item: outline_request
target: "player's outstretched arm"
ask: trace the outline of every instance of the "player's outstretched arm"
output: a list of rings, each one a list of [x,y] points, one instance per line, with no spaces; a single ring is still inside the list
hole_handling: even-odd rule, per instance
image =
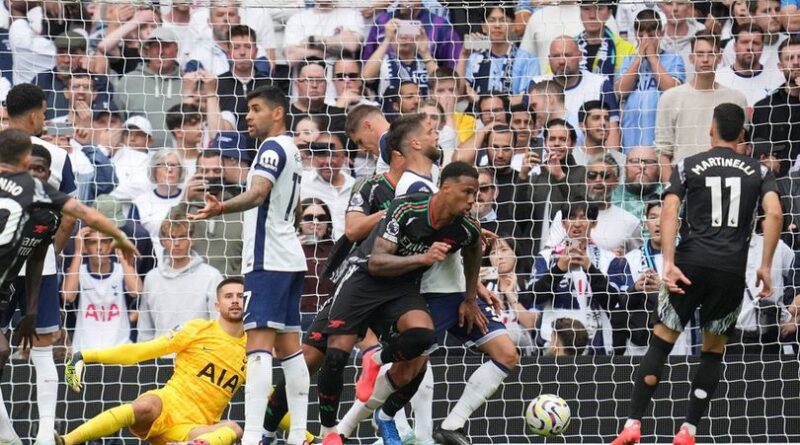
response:
[[[169,336],[163,336],[148,342],[127,344],[105,349],[88,350],[77,352],[69,359],[65,368],[65,378],[68,385],[74,392],[80,392],[82,385],[82,374],[87,363],[96,363],[129,365],[152,359],[176,352],[174,345]]]
[[[773,258],[782,228],[783,218],[783,214],[779,196],[776,192],[770,191],[765,194],[762,199],[762,207],[764,215],[764,220],[762,224],[763,234],[763,248],[762,261],[760,267],[757,271],[757,279],[756,286],[761,285],[761,289],[758,295],[761,298],[770,296],[772,292],[771,283],[771,271]]]
[[[250,184],[244,192],[237,196],[227,201],[221,201],[217,199],[212,195],[206,193],[206,205],[196,213],[188,215],[190,220],[199,220],[208,219],[226,213],[236,213],[248,210],[262,204],[269,194],[273,186],[272,182],[264,176],[254,175]]]
[[[125,258],[130,260],[139,254],[136,248],[133,244],[119,228],[107,218],[95,209],[85,205],[73,198],[68,200],[62,209],[63,213],[83,221],[89,226],[114,239],[114,247],[120,250]]]

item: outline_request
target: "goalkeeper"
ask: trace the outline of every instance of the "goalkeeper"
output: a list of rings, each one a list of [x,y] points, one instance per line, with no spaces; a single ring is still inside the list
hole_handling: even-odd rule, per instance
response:
[[[243,281],[230,277],[218,284],[216,307],[220,315],[217,320],[193,320],[167,335],[145,343],[129,344],[102,350],[88,350],[75,353],[65,369],[67,383],[73,391],[80,392],[82,376],[86,363],[100,363],[128,365],[174,353],[174,373],[164,387],[142,394],[132,403],[119,406],[103,412],[63,437],[56,435],[56,445],[74,445],[96,440],[113,434],[125,427],[142,440],[154,445],[191,441],[199,445],[231,445],[242,437],[242,429],[234,421],[220,421],[221,416],[232,398],[245,382],[246,358],[245,352],[246,338],[243,328]]]

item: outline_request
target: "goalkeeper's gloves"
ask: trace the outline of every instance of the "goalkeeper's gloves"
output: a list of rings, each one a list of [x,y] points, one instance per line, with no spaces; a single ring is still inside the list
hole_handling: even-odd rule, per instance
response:
[[[82,379],[85,368],[85,364],[81,352],[75,352],[67,362],[65,368],[65,379],[67,384],[71,390],[77,393],[80,393],[82,388]]]

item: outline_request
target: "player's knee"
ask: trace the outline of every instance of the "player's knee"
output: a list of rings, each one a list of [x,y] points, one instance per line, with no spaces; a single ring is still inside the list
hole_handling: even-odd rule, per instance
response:
[[[651,375],[646,375],[644,378],[644,383],[649,386],[655,386],[657,385],[659,380],[658,376],[650,374]]]
[[[519,354],[517,348],[512,344],[508,347],[504,347],[492,354],[492,359],[498,363],[502,365],[509,370],[513,369],[518,365],[519,361]]]
[[[350,354],[347,352],[337,348],[328,348],[325,358],[325,365],[334,372],[343,371],[347,364]]]
[[[423,328],[412,328],[402,333],[402,342],[404,342],[406,350],[408,351],[408,357],[418,357],[431,348],[436,342],[435,332],[433,329]]]
[[[143,398],[135,401],[132,405],[134,412],[134,418],[137,423],[150,423],[156,420],[160,414],[161,408],[160,403],[157,403],[150,398]]]
[[[0,344],[0,369],[7,364],[11,354],[10,346],[6,343],[2,343],[4,344]]]

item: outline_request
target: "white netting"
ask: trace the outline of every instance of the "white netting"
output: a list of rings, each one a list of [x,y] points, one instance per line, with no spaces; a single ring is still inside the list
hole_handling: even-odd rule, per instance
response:
[[[800,12],[796,0],[645,2],[639,0],[570,2],[488,2],[331,0],[149,2],[85,1],[11,2],[0,10],[0,92],[30,81],[44,89],[47,103],[43,140],[68,153],[76,187],[71,187],[63,156],[53,158],[51,182],[114,218],[143,254],[133,265],[110,262],[108,244],[74,235],[58,261],[64,328],[58,336],[56,354],[152,338],[189,319],[213,317],[214,287],[223,277],[238,276],[242,263],[243,216],[230,214],[193,226],[193,254],[187,257],[186,226],[161,224],[201,208],[205,191],[226,198],[241,193],[258,141],[248,138],[247,93],[262,85],[278,85],[292,100],[288,123],[306,168],[299,185],[304,212],[299,231],[309,266],[301,306],[304,329],[333,287],[320,277],[334,240],[347,232],[344,217],[354,185],[380,165],[379,129],[359,124],[351,134],[344,130],[348,111],[361,104],[377,105],[389,120],[420,111],[438,122],[443,164],[458,159],[482,167],[475,216],[502,239],[487,251],[480,277],[507,305],[499,316],[521,350],[520,364],[489,402],[474,413],[467,430],[475,443],[540,442],[527,432],[522,414],[526,404],[540,393],[555,393],[569,401],[574,423],[559,441],[593,443],[611,440],[626,416],[635,366],[646,349],[661,264],[657,224],[660,196],[674,162],[708,148],[712,108],[726,101],[745,107],[749,121],[747,150],[776,172],[787,224],[774,263],[774,296],[758,303],[753,299],[761,238],[753,238],[747,278],[743,309],[726,357],[726,372],[698,439],[711,442],[800,442],[796,278],[800,111],[797,86],[800,72]],[[547,271],[551,250],[568,246],[560,209],[565,202],[601,202],[592,258],[620,291],[607,307],[586,307],[588,280],[576,276],[550,296],[535,289]],[[64,433],[104,409],[133,399],[170,375],[170,361],[136,367],[91,366],[85,397],[77,398],[60,386],[55,427]],[[667,441],[683,420],[688,400],[690,368],[700,354],[700,336],[695,319],[675,350],[655,400],[655,412],[643,425],[647,441]],[[450,339],[432,358],[436,376],[433,413],[437,426],[461,395],[468,377],[485,359]],[[15,347],[1,387],[17,432],[25,440],[36,435],[35,379],[26,355]],[[3,122],[30,131],[42,123],[28,116]],[[316,391],[311,391],[310,431],[318,430]],[[243,422],[241,398],[236,398],[229,418]],[[346,385],[340,417],[352,401],[352,385]],[[165,255],[179,255],[178,270],[165,268]],[[717,35],[718,52],[712,40],[691,38],[703,32]],[[375,436],[365,423],[359,437]],[[553,310],[552,298],[570,300]]]

